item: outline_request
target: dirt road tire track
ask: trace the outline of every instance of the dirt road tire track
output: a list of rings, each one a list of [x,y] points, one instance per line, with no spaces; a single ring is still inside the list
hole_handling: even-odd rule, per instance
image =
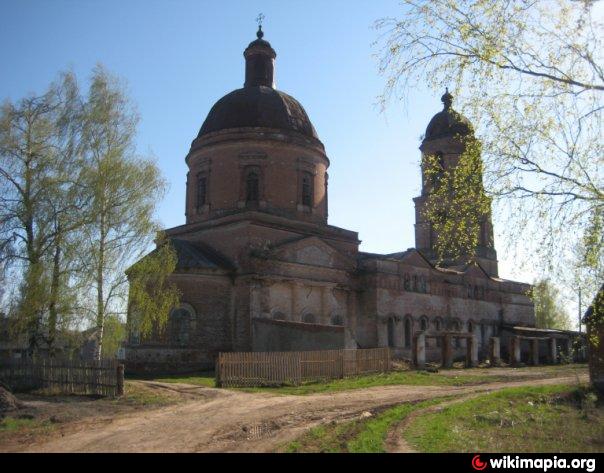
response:
[[[18,451],[43,452],[267,452],[291,441],[318,424],[352,418],[365,411],[408,402],[425,400],[443,396],[482,393],[509,387],[567,383],[577,383],[576,375],[547,379],[503,382],[461,387],[439,386],[388,386],[303,396],[283,396],[266,393],[249,393],[201,387],[152,382],[155,388],[184,391],[191,399],[184,403],[154,410],[134,413],[115,418],[112,422],[94,425],[87,429],[42,443],[24,446]],[[581,381],[587,381],[586,375],[581,375]]]

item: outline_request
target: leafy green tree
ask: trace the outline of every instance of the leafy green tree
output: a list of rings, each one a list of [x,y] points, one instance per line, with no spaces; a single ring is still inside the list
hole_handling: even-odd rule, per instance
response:
[[[536,327],[543,328],[567,330],[571,330],[571,324],[568,315],[560,303],[556,289],[547,279],[534,282],[530,295],[535,305]]]
[[[115,358],[118,349],[126,337],[126,329],[125,325],[117,315],[108,315],[105,320],[103,334],[103,351],[102,356],[105,358]]]
[[[83,132],[86,159],[84,173],[84,181],[91,194],[90,204],[87,210],[90,222],[84,229],[86,245],[82,247],[82,261],[88,272],[95,302],[91,309],[92,316],[100,333],[100,340],[96,357],[102,357],[103,333],[107,317],[123,313],[127,298],[127,282],[125,271],[128,266],[142,256],[152,242],[159,227],[153,217],[155,208],[165,190],[165,184],[155,163],[136,154],[135,139],[138,117],[121,84],[99,65],[93,72],[90,89],[85,105]]]
[[[99,65],[93,72],[88,96],[81,97],[73,74],[62,74],[44,95],[27,97],[16,104],[5,103],[0,111],[0,268],[4,279],[9,268],[16,294],[11,303],[16,332],[28,332],[32,354],[44,340],[53,355],[58,332],[68,333],[70,328],[79,325],[78,315],[85,311],[93,321],[99,337],[96,358],[101,358],[104,340],[112,354],[118,339],[124,338],[119,329],[119,319],[127,310],[127,283],[125,269],[144,254],[152,243],[158,228],[153,219],[154,210],[165,189],[165,184],[154,162],[136,155],[134,144],[138,117],[123,88],[117,80]],[[167,311],[162,304],[178,301],[167,285],[168,295],[158,303],[162,314]],[[169,268],[174,266],[162,248],[158,254]],[[156,289],[152,295],[162,298]],[[105,323],[110,324],[105,335]],[[158,262],[151,270],[158,270]]]
[[[79,134],[77,119],[80,107],[77,85],[73,75],[65,73],[42,96],[30,96],[15,103],[5,102],[0,111],[0,223],[0,253],[3,265],[17,266],[21,271],[19,296],[13,305],[15,314],[16,330],[28,332],[31,353],[35,352],[43,338],[48,337],[47,342],[52,347],[59,315],[67,315],[68,310],[59,310],[58,302],[64,289],[58,283],[65,265],[60,250],[64,240],[63,235],[77,228],[82,222],[76,222],[73,201],[67,197],[66,189],[70,187],[76,165]]]
[[[444,167],[439,157],[435,155],[426,155],[422,164],[429,191],[424,212],[425,218],[430,221],[436,238],[434,245],[439,261],[454,261],[463,258],[469,260],[474,259],[480,236],[481,224],[490,214],[491,199],[487,196],[483,188],[482,175],[481,145],[472,135],[457,138],[463,145],[464,150],[457,161],[448,167]]]
[[[562,283],[577,269],[591,280],[591,289],[598,289],[593,265],[584,270],[585,260],[602,262],[601,218],[604,206],[602,121],[604,109],[603,25],[594,18],[593,10],[602,6],[593,1],[547,0],[515,0],[496,2],[477,0],[403,0],[400,17],[380,19],[376,24],[381,36],[376,43],[381,52],[380,72],[386,77],[386,87],[381,99],[384,107],[393,96],[406,99],[415,87],[426,85],[439,95],[446,86],[453,88],[464,113],[474,124],[482,147],[485,186],[494,203],[508,242],[522,241],[522,245],[513,245],[525,257],[516,259],[549,274]],[[572,252],[578,239],[582,239],[580,251]]]
[[[177,254],[170,242],[163,236],[159,236],[157,244],[157,248],[137,262],[128,270],[129,286],[129,330],[144,337],[148,336],[154,331],[161,333],[167,324],[170,311],[179,304],[180,296],[179,290],[170,278],[176,267],[177,261]]]

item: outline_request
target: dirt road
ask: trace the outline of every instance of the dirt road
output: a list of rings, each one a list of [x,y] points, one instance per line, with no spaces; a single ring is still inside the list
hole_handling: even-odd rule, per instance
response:
[[[388,386],[304,396],[285,396],[261,393],[248,393],[178,384],[148,382],[154,389],[183,391],[192,400],[165,408],[129,414],[106,421],[46,442],[25,446],[18,451],[47,452],[262,452],[271,451],[301,435],[304,431],[318,424],[355,418],[366,411],[380,410],[397,404],[451,395],[462,395],[492,391],[508,387],[543,384],[572,383],[577,381],[576,376],[567,376],[538,380],[501,382],[472,386],[455,387],[445,386]],[[580,380],[587,381],[586,375],[582,375]]]

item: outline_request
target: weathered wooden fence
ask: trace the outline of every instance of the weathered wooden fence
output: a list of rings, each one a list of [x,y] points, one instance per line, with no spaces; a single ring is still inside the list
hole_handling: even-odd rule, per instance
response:
[[[36,389],[41,389],[68,394],[111,396],[123,395],[124,377],[123,365],[119,364],[117,360],[85,361],[43,359],[37,360],[11,360],[0,360],[0,379],[14,390],[18,391]]]
[[[390,350],[385,347],[375,349],[353,349],[314,351],[280,352],[238,352],[220,353],[216,363],[216,376],[217,386],[225,387],[264,386],[289,384],[298,385],[304,382],[343,378],[349,376],[386,371],[390,370]]]

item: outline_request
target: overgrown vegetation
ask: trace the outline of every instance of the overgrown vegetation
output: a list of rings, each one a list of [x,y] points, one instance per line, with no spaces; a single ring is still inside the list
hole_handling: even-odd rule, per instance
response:
[[[491,200],[486,194],[483,187],[482,177],[481,144],[471,135],[457,138],[463,145],[463,151],[456,162],[447,164],[441,155],[425,155],[422,164],[423,173],[425,178],[424,188],[428,189],[426,204],[424,208],[424,218],[431,223],[435,238],[434,247],[440,263],[457,261],[461,258],[466,261],[471,261],[475,256],[478,245],[493,246],[492,232],[486,232],[490,241],[481,241],[481,229],[490,218]]]
[[[604,447],[604,408],[592,391],[566,385],[510,388],[445,407],[440,411],[418,415],[405,431],[405,439],[419,451],[428,452],[564,452],[600,452]]]

